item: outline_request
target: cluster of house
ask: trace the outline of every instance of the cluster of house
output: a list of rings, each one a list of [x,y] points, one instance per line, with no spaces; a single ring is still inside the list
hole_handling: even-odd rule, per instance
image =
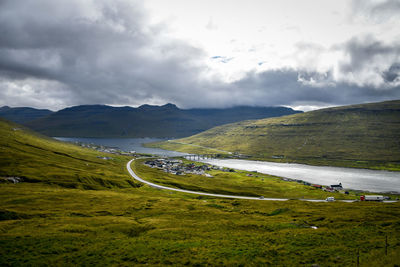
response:
[[[205,164],[200,165],[196,165],[193,163],[184,164],[182,160],[172,159],[166,159],[160,158],[158,159],[147,160],[144,164],[150,167],[155,168],[161,169],[165,172],[173,174],[178,175],[192,174],[203,175],[207,177],[213,177],[206,171],[215,170],[220,170],[228,172],[234,172],[234,169],[223,168],[216,166]]]
[[[327,192],[335,192],[343,190],[342,184],[340,183],[336,185],[324,186],[316,184],[307,184],[310,185],[315,188],[320,189]],[[345,193],[348,194],[347,190]]]
[[[134,151],[130,151],[128,152],[120,150],[120,149],[108,147],[102,145],[90,144],[79,142],[73,142],[76,144],[82,147],[93,149],[98,151],[101,152],[119,155],[133,156],[136,152]],[[99,157],[107,160],[112,158],[106,157]]]
[[[327,186],[323,186],[318,184],[312,184],[308,182],[301,180],[295,179],[283,178],[283,180],[288,181],[292,181],[304,184],[304,185],[311,186],[315,188],[320,189],[327,192],[335,192],[343,190],[342,184],[341,183],[334,185]],[[346,191],[343,193],[348,194],[348,192]]]
[[[332,185],[323,187],[322,186],[317,188],[319,188],[325,190],[323,191],[332,192],[339,191],[343,190],[342,184],[340,183],[336,185]],[[345,193],[348,194],[347,190]],[[315,186],[317,185],[312,185]]]

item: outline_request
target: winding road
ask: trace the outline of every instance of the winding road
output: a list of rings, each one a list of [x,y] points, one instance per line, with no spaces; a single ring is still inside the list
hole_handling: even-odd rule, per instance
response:
[[[134,179],[150,186],[157,189],[162,189],[180,192],[185,193],[200,195],[215,197],[225,198],[238,199],[257,200],[278,201],[286,201],[290,199],[284,198],[271,198],[257,197],[243,196],[231,195],[217,194],[201,192],[187,190],[169,187],[155,184],[145,180],[139,177],[131,168],[131,163],[135,160],[133,159],[128,162],[126,166],[129,173]],[[314,199],[297,199],[302,201],[317,202],[327,202],[326,200]],[[348,202],[355,202],[359,200],[339,200],[337,201]],[[383,201],[386,202],[397,202],[395,201]]]
[[[127,169],[130,174],[133,178],[154,188],[158,189],[162,189],[180,192],[192,194],[208,196],[215,197],[229,198],[238,199],[260,200],[286,201],[290,199],[280,198],[267,198],[253,197],[243,196],[229,195],[217,194],[201,192],[187,190],[169,187],[155,184],[145,180],[141,178],[135,173],[133,171],[130,166],[134,159],[131,159],[127,164]]]

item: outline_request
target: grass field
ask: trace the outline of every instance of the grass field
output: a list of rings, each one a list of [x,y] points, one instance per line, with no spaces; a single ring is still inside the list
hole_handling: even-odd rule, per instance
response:
[[[113,265],[131,266],[135,264],[164,265],[238,265],[308,266],[315,263],[325,266],[355,266],[357,249],[360,249],[361,266],[393,266],[400,263],[400,238],[400,204],[364,203],[306,203],[298,201],[278,202],[235,200],[199,197],[156,190],[146,186],[134,189],[96,190],[68,189],[41,183],[33,184],[22,183],[15,185],[0,184],[1,219],[0,224],[0,241],[1,251],[0,264],[4,266],[27,265]],[[385,240],[387,234],[389,243],[388,256],[385,256]],[[309,227],[317,226],[318,230]]]
[[[196,135],[186,138],[147,145],[178,151],[192,153],[212,152],[212,149],[216,149],[248,155],[253,159],[281,162],[294,162],[315,165],[323,165],[390,170],[395,171],[400,171],[400,101],[390,101],[386,102],[339,107],[319,110],[282,117],[240,122],[216,127]]]
[[[400,265],[400,203],[310,203],[292,200],[284,202],[239,200],[212,198],[154,189],[148,186],[141,186],[132,181],[125,168],[128,158],[111,155],[115,160],[104,160],[97,158],[101,153],[54,141],[32,133],[7,122],[0,122],[2,138],[6,134],[7,141],[0,144],[1,176],[19,176],[28,178],[22,183],[0,183],[0,266],[69,266],[73,265],[94,266],[120,266],[147,265],[154,266],[177,265],[200,266],[208,265],[245,266],[310,266],[315,263],[324,266],[356,266],[357,254],[359,249],[360,266],[391,266]],[[386,235],[388,239],[387,256],[385,252]],[[240,186],[233,186],[231,190],[239,190]]]

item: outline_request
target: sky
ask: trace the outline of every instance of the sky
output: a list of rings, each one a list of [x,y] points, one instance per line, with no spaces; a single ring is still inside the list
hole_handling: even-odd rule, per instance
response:
[[[117,106],[139,106],[143,104],[163,105],[171,102],[182,108],[232,107],[241,105],[258,106],[286,106],[306,111],[325,107],[400,99],[400,4],[400,0],[282,0],[278,1],[258,0],[148,0],[144,1],[128,0],[0,0],[0,106],[26,106],[56,110],[75,105],[102,104]]]

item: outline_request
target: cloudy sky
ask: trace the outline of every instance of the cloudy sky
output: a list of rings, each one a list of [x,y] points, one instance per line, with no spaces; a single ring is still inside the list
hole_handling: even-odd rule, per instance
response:
[[[224,107],[240,105],[267,106],[283,105],[305,110],[329,106],[400,99],[400,0],[338,0],[332,1],[310,0],[282,0],[278,1],[256,0],[148,0],[144,1],[124,0],[111,1],[103,0],[0,0],[0,106],[28,106],[56,110],[69,106],[87,104],[131,105],[176,103],[180,108],[207,107]]]

